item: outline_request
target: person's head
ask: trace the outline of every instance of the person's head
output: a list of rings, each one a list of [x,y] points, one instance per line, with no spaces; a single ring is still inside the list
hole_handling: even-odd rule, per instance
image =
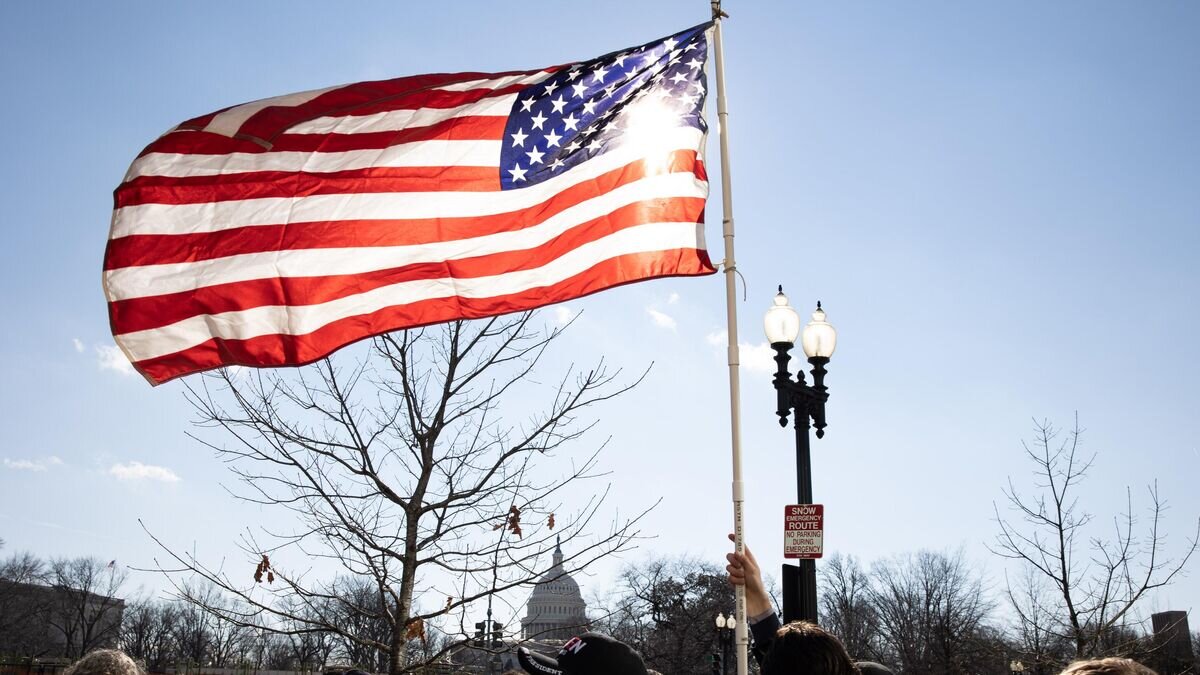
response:
[[[1059,675],[1157,675],[1153,670],[1135,661],[1125,658],[1111,658],[1107,658],[1075,661],[1067,666]]]
[[[69,667],[62,675],[144,675],[142,669],[127,655],[119,650],[105,649],[99,649],[89,653]]]
[[[858,675],[858,671],[839,639],[814,624],[802,621],[795,621],[785,625],[778,630],[764,659],[762,670],[763,675]]]
[[[629,646],[604,634],[588,632],[567,641],[559,651],[555,659],[530,651],[524,647],[517,648],[518,660],[525,671],[533,675],[649,675],[641,657]]]

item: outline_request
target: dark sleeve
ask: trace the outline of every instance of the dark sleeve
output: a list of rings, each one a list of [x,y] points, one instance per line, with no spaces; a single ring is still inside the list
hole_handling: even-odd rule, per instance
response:
[[[778,630],[782,625],[777,614],[772,612],[769,616],[754,623],[750,623],[749,627],[753,640],[752,654],[761,667],[766,654],[768,652]]]

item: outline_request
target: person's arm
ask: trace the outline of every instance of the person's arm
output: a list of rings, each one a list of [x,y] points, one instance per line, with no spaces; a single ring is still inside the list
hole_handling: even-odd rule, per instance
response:
[[[726,568],[730,585],[745,587],[747,624],[754,638],[754,656],[760,663],[781,624],[772,606],[770,599],[765,590],[759,566],[749,547],[745,547],[743,554],[732,552],[726,555],[728,564]],[[734,535],[729,534],[730,541],[734,540]]]

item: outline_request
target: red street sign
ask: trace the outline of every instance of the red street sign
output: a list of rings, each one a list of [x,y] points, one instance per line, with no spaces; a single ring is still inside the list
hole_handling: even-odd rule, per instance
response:
[[[821,558],[823,553],[823,505],[818,504],[785,505],[784,528],[784,558],[814,559]]]

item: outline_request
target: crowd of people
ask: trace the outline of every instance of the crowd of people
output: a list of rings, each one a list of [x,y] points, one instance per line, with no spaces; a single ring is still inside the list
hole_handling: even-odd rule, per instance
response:
[[[813,623],[798,621],[782,624],[765,589],[759,565],[747,547],[743,553],[727,553],[727,573],[730,584],[745,588],[747,622],[752,636],[752,653],[763,675],[892,675],[893,671],[880,663],[854,660],[837,637]],[[518,658],[525,672],[511,671],[506,675],[656,675],[633,649],[607,636],[596,633],[585,633],[566,642],[554,659],[518,646]],[[1131,659],[1119,658],[1104,658],[1072,662],[1059,675],[1156,675],[1153,670]]]
[[[765,589],[759,565],[748,547],[742,553],[727,553],[727,571],[729,583],[745,590],[747,622],[752,638],[752,653],[763,675],[892,675],[892,670],[878,663],[854,660],[837,637],[813,623],[798,621],[782,624]],[[586,632],[565,642],[554,657],[532,651],[523,646],[517,646],[517,658],[524,672],[513,670],[503,675],[662,675],[647,668],[641,656],[628,645],[601,633]],[[101,649],[90,653],[69,668],[63,675],[144,675],[144,671],[128,656],[119,650]],[[1122,658],[1102,658],[1072,662],[1058,675],[1156,675],[1153,670],[1133,660]],[[349,671],[343,675],[368,675],[359,671]]]

